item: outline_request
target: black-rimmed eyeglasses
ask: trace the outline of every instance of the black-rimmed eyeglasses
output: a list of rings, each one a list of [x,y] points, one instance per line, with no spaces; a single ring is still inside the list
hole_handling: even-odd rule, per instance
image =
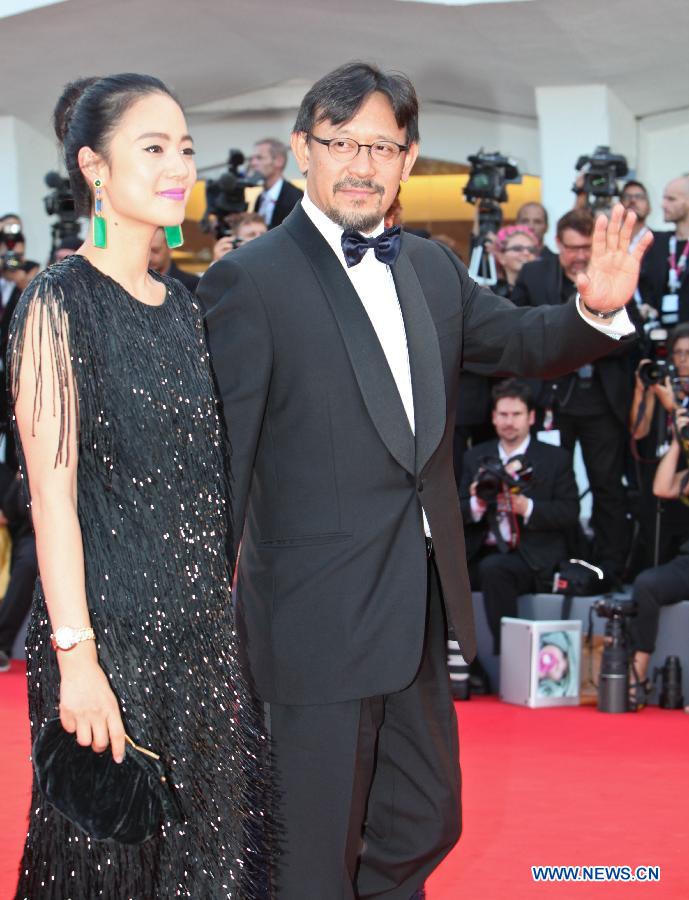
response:
[[[307,133],[309,137],[318,143],[327,147],[331,157],[341,162],[350,161],[357,157],[362,147],[366,148],[374,161],[381,163],[390,163],[396,160],[400,154],[409,150],[409,145],[403,145],[390,141],[379,141],[369,145],[360,143],[350,138],[338,138],[326,139],[320,138],[311,133]]]

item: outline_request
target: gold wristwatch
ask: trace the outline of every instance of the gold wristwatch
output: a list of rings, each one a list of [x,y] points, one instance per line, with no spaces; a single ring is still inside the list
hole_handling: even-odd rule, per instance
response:
[[[67,651],[71,649],[81,642],[89,640],[95,640],[95,634],[91,627],[74,628],[69,626],[61,626],[50,637],[53,649]]]

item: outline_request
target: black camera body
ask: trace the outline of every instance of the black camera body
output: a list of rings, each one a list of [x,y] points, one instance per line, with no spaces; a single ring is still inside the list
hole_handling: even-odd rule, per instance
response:
[[[504,465],[499,458],[485,457],[480,460],[476,481],[476,496],[489,505],[497,502],[498,495],[506,488],[512,493],[521,493],[523,489],[530,480],[533,474],[533,467],[524,456],[518,456],[511,459]]]
[[[231,229],[226,221],[226,216],[244,213],[248,207],[245,197],[245,188],[263,185],[263,178],[241,169],[245,162],[245,155],[239,149],[230,149],[228,155],[227,171],[216,179],[207,179],[205,184],[206,194],[206,209],[201,224],[202,230],[207,233],[213,230],[216,240],[231,233]]]
[[[515,161],[497,152],[485,153],[482,147],[477,154],[467,157],[472,166],[467,183],[464,188],[464,196],[468,202],[473,203],[480,201],[490,201],[494,204],[499,204],[507,201],[507,195],[505,186],[507,182],[515,183],[520,181],[521,177]]]
[[[76,210],[74,198],[68,178],[61,176],[58,172],[50,171],[44,176],[44,183],[52,190],[43,199],[45,211],[50,216],[57,216],[57,220],[52,226],[52,235],[53,251],[61,240],[70,237],[78,237],[80,233],[79,216]]]
[[[605,206],[609,204],[611,198],[619,194],[617,179],[626,176],[629,170],[626,158],[622,155],[611,153],[609,146],[601,145],[596,147],[592,155],[579,157],[575,166],[577,172],[588,165],[584,178],[583,190],[587,195],[595,197],[594,206]]]
[[[638,373],[640,380],[645,387],[649,387],[664,382],[666,378],[672,379],[677,377],[678,373],[676,367],[670,362],[664,359],[657,359],[644,362],[639,368]]]
[[[596,614],[602,618],[615,619],[622,619],[626,617],[631,617],[637,615],[637,607],[636,603],[618,601],[610,597],[603,597],[593,603],[592,607]]]

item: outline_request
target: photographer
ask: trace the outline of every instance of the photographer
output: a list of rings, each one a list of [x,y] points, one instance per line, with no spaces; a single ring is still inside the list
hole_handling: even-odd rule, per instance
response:
[[[495,654],[500,652],[500,621],[502,616],[517,616],[517,599],[520,594],[541,589],[545,583],[551,583],[556,566],[567,554],[567,534],[577,526],[579,511],[578,494],[570,455],[565,450],[531,439],[530,430],[535,418],[533,398],[527,385],[512,378],[495,385],[492,394],[492,420],[499,439],[478,445],[467,452],[464,461],[460,498],[465,527],[466,549],[472,588],[483,592],[486,614],[493,637]],[[497,468],[503,470],[510,479],[490,477]],[[520,462],[522,476],[511,489],[507,486],[518,472]],[[533,468],[533,476],[527,481],[529,466]]]
[[[231,229],[231,233],[220,238],[215,244],[213,250],[213,262],[221,259],[224,255],[240,246],[265,234],[268,229],[262,216],[257,213],[242,213],[228,217],[228,224]]]
[[[13,645],[30,607],[37,574],[36,546],[27,499],[21,477],[13,472],[10,466],[0,462],[0,524],[8,526],[12,540],[12,553],[10,567],[10,579],[0,609],[0,673],[10,669],[10,658]]]
[[[163,228],[158,228],[154,234],[149,251],[149,268],[158,273],[176,279],[186,287],[192,294],[196,291],[200,278],[193,274],[180,269],[173,261],[171,251],[166,240]]]
[[[666,564],[645,570],[636,579],[633,586],[632,601],[636,601],[638,613],[629,623],[634,653],[630,689],[630,704],[640,708],[644,705],[652,686],[647,677],[650,658],[654,650],[661,607],[674,604],[689,598],[689,540],[684,540],[676,557]],[[689,496],[687,457],[687,448],[681,445],[687,443],[684,437],[685,430],[689,431],[689,412],[681,407],[675,414],[675,433],[669,449],[658,465],[653,488],[655,495],[661,499],[674,500]]]
[[[656,309],[660,315],[663,326],[672,325],[689,320],[689,176],[685,175],[670,181],[664,190],[662,204],[664,221],[674,224],[675,230],[671,232],[655,232],[653,243],[647,252],[642,264],[639,281],[639,291],[643,301]]]
[[[14,282],[6,276],[6,271],[14,262],[18,263],[23,260],[25,249],[25,240],[22,231],[22,221],[15,213],[7,213],[0,217],[0,306],[3,310],[7,305],[15,287]]]
[[[634,342],[625,339],[612,354],[559,379],[543,383],[538,402],[546,418],[553,418],[555,428],[559,429],[562,447],[573,453],[577,439],[580,443],[593,499],[591,523],[594,534],[594,554],[596,563],[604,569],[610,586],[622,579],[629,541],[629,529],[626,513],[627,502],[623,482],[628,413],[631,402],[632,369],[630,355]],[[559,305],[568,301],[576,292],[575,281],[578,275],[587,271],[592,252],[593,216],[589,209],[574,209],[562,216],[557,223],[558,254],[523,265],[511,297],[512,302],[519,306]],[[634,300],[626,304],[632,322],[639,322]]]
[[[636,570],[666,562],[675,556],[689,529],[689,509],[684,504],[662,503],[654,496],[653,483],[658,461],[665,455],[673,437],[672,418],[675,408],[689,406],[689,323],[684,323],[674,328],[669,337],[667,349],[668,375],[664,364],[642,359],[637,370],[634,395],[630,415],[630,430],[636,445],[636,455],[639,461],[637,469],[640,494],[639,532],[634,560]]]
[[[303,192],[284,178],[284,170],[287,164],[288,150],[287,146],[274,138],[267,138],[256,142],[249,160],[249,170],[263,177],[264,189],[257,199],[253,210],[262,216],[269,230],[279,225],[301,199]]]

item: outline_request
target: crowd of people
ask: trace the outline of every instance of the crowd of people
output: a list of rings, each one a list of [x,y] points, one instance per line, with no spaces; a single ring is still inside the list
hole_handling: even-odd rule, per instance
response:
[[[651,600],[647,586],[662,578],[663,566],[681,564],[689,530],[689,507],[678,497],[660,491],[655,471],[671,450],[685,460],[676,431],[676,413],[689,406],[689,278],[687,272],[689,225],[689,177],[681,176],[668,183],[661,201],[664,219],[673,230],[657,232],[643,261],[637,289],[626,307],[637,336],[621,342],[617,351],[562,377],[545,381],[505,382],[465,370],[455,429],[455,474],[468,532],[468,555],[473,587],[482,590],[497,653],[501,616],[516,615],[517,594],[547,587],[560,561],[575,552],[599,566],[605,575],[604,589],[620,589],[634,581],[634,599],[642,608],[636,622],[646,624],[636,642],[640,703],[651,688],[647,678],[648,655],[653,649],[657,617],[647,611],[665,603],[666,592]],[[591,255],[594,215],[577,197],[574,207],[557,219],[554,251],[544,242],[549,223],[548,211],[537,201],[523,204],[514,221],[488,237],[486,244],[495,261],[498,278],[491,290],[521,307],[565,304],[575,293],[576,275],[586,271]],[[248,163],[265,185],[249,211],[227,216],[212,252],[213,262],[278,225],[302,198],[302,192],[283,177],[289,148],[275,138],[258,139]],[[0,257],[3,261],[0,339],[4,359],[10,320],[21,293],[42,266],[27,257],[21,219],[13,212],[0,217]],[[12,569],[17,573],[0,612],[0,672],[8,668],[12,645],[30,605],[31,585],[35,575],[35,552],[26,552],[26,524],[6,522],[18,537]],[[475,477],[484,457],[506,460],[519,450],[536,469],[526,510],[523,497],[506,492],[494,509],[475,496]],[[176,278],[193,293],[200,277],[176,266],[161,227],[152,240],[149,266],[156,272]],[[643,183],[631,179],[620,186],[619,202],[637,215],[631,247],[647,232],[651,203]],[[577,441],[581,448],[593,507],[589,522],[580,522],[580,506],[570,465],[561,482],[555,475],[560,461],[570,459]],[[7,473],[17,470],[4,390],[0,406]],[[70,235],[57,246],[53,262],[76,252],[81,240]],[[401,223],[403,216],[398,194],[386,218],[386,224]],[[475,665],[471,684],[479,691],[489,689],[485,674]],[[511,521],[513,536],[501,547],[500,532]],[[561,455],[536,437],[541,432],[549,444],[557,444],[569,453]],[[669,597],[689,596],[689,579]],[[547,516],[543,502],[558,513]]]

